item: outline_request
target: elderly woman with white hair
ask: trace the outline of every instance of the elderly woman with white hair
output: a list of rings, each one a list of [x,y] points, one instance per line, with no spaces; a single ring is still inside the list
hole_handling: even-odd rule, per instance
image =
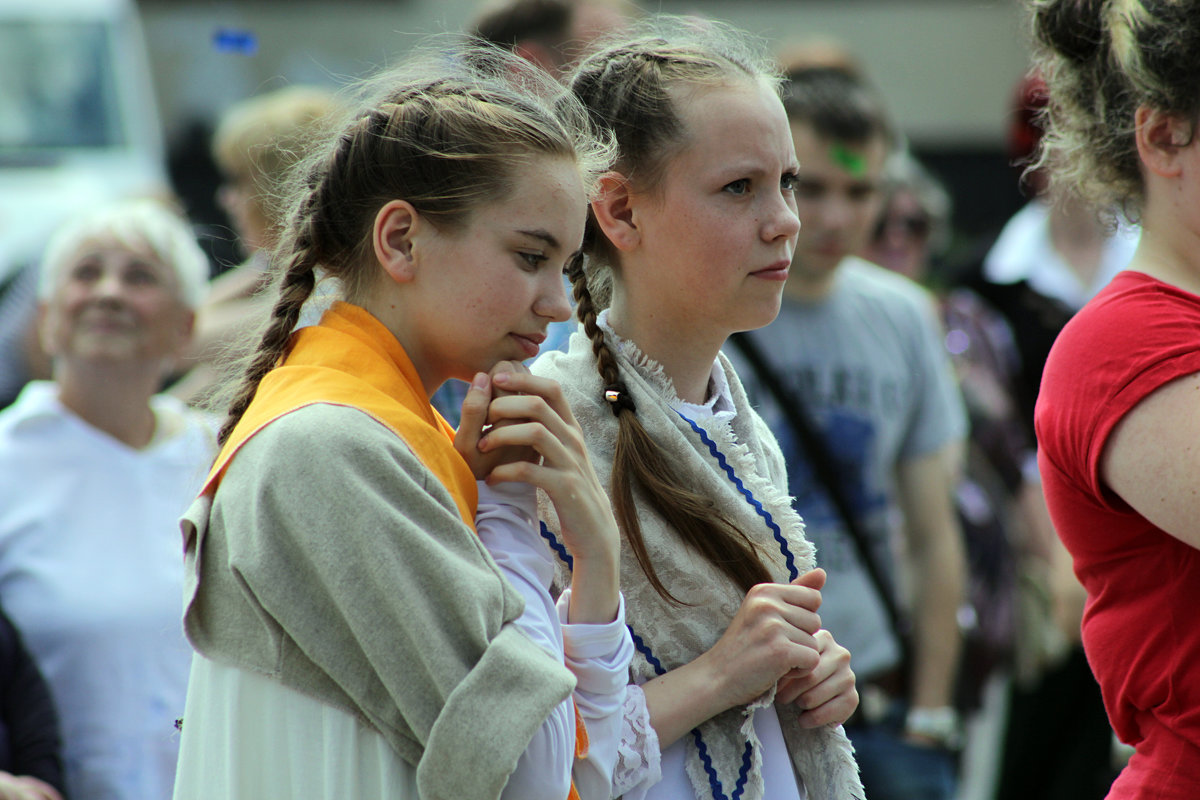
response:
[[[53,360],[53,380],[29,383],[13,405],[0,414],[0,602],[17,625],[48,683],[60,714],[67,793],[73,800],[170,797],[178,749],[174,720],[182,715],[191,653],[179,624],[183,576],[178,518],[198,491],[215,449],[215,426],[176,400],[157,393],[192,334],[193,311],[204,290],[208,265],[185,221],[152,201],[129,201],[72,220],[51,240],[43,260],[39,298],[39,332]]]

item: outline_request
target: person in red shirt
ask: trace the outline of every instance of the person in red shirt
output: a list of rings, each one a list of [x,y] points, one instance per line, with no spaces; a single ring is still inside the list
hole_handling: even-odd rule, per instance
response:
[[[1040,165],[1049,165],[1053,181],[1102,207],[1121,207],[1144,231],[1132,262],[1067,325],[1052,349],[1043,377],[1035,416],[1041,471],[1051,517],[1088,595],[1082,626],[1083,643],[1115,732],[1136,751],[1109,791],[1110,800],[1196,798],[1200,794],[1200,619],[1194,600],[1200,579],[1200,495],[1196,488],[1200,430],[1200,129],[1200,4],[1196,0],[1103,2],[1099,0],[1031,0],[1034,29],[1051,97]]]

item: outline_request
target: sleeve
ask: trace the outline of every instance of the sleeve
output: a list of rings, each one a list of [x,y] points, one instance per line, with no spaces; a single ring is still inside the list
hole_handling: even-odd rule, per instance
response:
[[[643,690],[639,686],[630,684],[627,688],[623,710],[618,757],[614,772],[612,796],[619,797],[637,788],[644,790],[658,783],[661,779],[661,751],[656,732],[651,723],[648,707]]]
[[[909,333],[913,367],[915,400],[908,432],[901,446],[900,459],[907,460],[932,453],[965,436],[967,431],[966,413],[961,394],[949,355],[943,343],[942,327],[936,316],[933,298],[923,292],[920,296],[912,298],[912,322]]]
[[[536,526],[536,493],[532,486],[505,483],[492,488],[480,483],[480,506],[476,519],[479,536],[508,579],[525,598],[525,610],[516,623],[534,641],[565,663],[578,680],[572,699],[561,704],[532,739],[503,793],[505,798],[564,798],[572,777],[582,797],[611,797],[629,663],[633,652],[632,641],[624,622],[623,599],[615,621],[602,625],[575,625],[568,623],[569,588],[555,605],[548,591],[556,565]],[[577,706],[588,735],[587,754],[575,761],[575,710]]]
[[[1143,280],[1130,276],[1095,298],[1067,324],[1055,343],[1045,367],[1035,418],[1039,445],[1055,465],[1069,475],[1072,481],[1105,504],[1111,501],[1100,477],[1100,459],[1110,434],[1123,417],[1150,394],[1167,383],[1200,370],[1200,303],[1172,288],[1143,287],[1133,282]]]
[[[7,617],[0,613],[0,637],[3,641],[4,675],[2,690],[3,723],[9,739],[11,759],[7,769],[14,775],[36,777],[63,792],[63,781],[58,718],[49,689],[31,656],[24,646],[17,630]]]
[[[359,410],[319,404],[283,416],[252,437],[233,460],[215,499],[212,518],[225,526],[230,571],[269,633],[276,638],[281,671],[299,662],[347,694],[372,723],[401,746],[412,739],[422,797],[497,797],[537,731],[571,692],[575,680],[559,659],[534,644],[516,623],[525,605],[470,528],[462,522],[452,497],[398,436]],[[472,768],[462,768],[468,753]]]

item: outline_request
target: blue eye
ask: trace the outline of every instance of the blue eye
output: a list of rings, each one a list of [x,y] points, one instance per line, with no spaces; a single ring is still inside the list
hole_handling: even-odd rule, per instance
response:
[[[794,191],[798,182],[798,177],[793,173],[785,173],[781,179],[781,187],[783,191],[790,192]]]
[[[518,252],[518,254],[532,269],[536,270],[547,260],[547,256],[541,253],[531,252],[523,252]]]
[[[749,179],[739,179],[728,184],[723,187],[723,191],[736,195],[741,195],[745,194],[749,191],[750,185]]]

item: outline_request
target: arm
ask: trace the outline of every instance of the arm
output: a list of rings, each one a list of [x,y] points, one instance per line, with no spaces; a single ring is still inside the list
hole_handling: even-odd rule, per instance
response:
[[[898,467],[897,483],[913,571],[917,577],[913,611],[914,635],[911,703],[913,708],[936,708],[950,706],[961,646],[957,612],[964,599],[966,566],[962,537],[952,501],[955,473],[951,462],[958,445],[952,444],[938,451],[904,461]]]
[[[548,591],[554,568],[553,560],[535,525],[536,500],[531,485],[503,483],[491,488],[481,483],[477,529],[482,541],[508,579],[526,599],[525,611],[515,624],[543,648],[565,662],[577,679],[572,701],[564,701],[536,733],[506,785],[503,798],[563,798],[573,770],[577,789],[586,797],[610,797],[629,664],[633,649],[620,607],[615,619],[605,624],[571,624],[568,618],[570,588],[556,606]],[[585,722],[590,744],[585,759],[575,760],[575,706]]]
[[[574,559],[570,615],[572,623],[609,623],[614,619],[619,603],[619,535],[609,500],[592,467],[581,430],[556,381],[531,375],[522,365],[503,362],[494,368],[492,377],[477,375],[464,402],[462,421],[454,444],[478,477],[492,484],[507,482],[527,483],[544,491],[556,508],[564,544]],[[492,426],[484,435],[484,420]]]
[[[1104,445],[1099,464],[1101,480],[1143,517],[1170,535],[1193,547],[1200,547],[1200,496],[1196,488],[1197,476],[1200,472],[1200,415],[1196,414],[1200,393],[1200,372],[1167,383],[1145,397],[1117,423]]]

